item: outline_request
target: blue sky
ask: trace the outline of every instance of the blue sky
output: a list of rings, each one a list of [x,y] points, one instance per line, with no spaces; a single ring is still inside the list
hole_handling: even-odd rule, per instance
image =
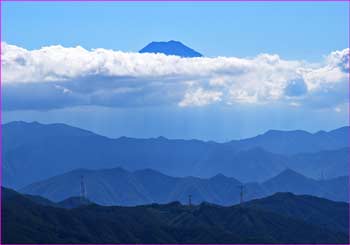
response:
[[[254,56],[260,53],[275,53],[287,59],[296,59],[317,60],[332,51],[347,48],[348,42],[346,35],[348,28],[348,3],[344,2],[294,3],[276,3],[270,2],[258,3],[131,3],[41,3],[3,2],[3,41],[30,49],[40,48],[42,46],[60,44],[66,46],[73,46],[80,45],[86,48],[105,48],[128,51],[138,51],[148,43],[155,40],[179,40],[208,56],[236,56],[241,57]]]
[[[61,122],[85,128],[109,136],[156,137],[161,135],[171,138],[193,138],[222,141],[253,136],[269,129],[304,129],[309,131],[328,130],[348,124],[347,94],[348,50],[348,3],[343,2],[329,3],[272,3],[104,3],[42,3],[4,2],[3,7],[3,17],[2,36],[7,45],[4,49],[4,109],[3,118],[5,122],[15,120],[38,121],[46,123]],[[211,58],[192,61],[156,55],[151,56],[126,53],[136,52],[150,42],[177,40]],[[95,47],[104,49],[94,52]],[[229,57],[223,59],[217,56]]]

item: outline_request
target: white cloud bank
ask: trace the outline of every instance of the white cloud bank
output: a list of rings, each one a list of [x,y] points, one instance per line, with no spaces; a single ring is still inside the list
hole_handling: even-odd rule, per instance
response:
[[[347,102],[348,96],[349,49],[333,52],[317,64],[294,60],[283,60],[278,55],[262,54],[252,58],[221,57],[211,58],[204,57],[198,58],[182,58],[175,56],[168,56],[161,54],[149,54],[131,53],[102,49],[87,50],[81,47],[68,48],[60,46],[50,46],[35,50],[29,50],[2,42],[2,75],[4,103],[4,109],[12,110],[17,109],[48,109],[84,105],[97,105],[114,107],[137,106],[146,106],[170,104],[182,107],[195,106],[206,106],[212,104],[232,105],[282,103],[293,107],[300,106],[327,107],[334,108]]]

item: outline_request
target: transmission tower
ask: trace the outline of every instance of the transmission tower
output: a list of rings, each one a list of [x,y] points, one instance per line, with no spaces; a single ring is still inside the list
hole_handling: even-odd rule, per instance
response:
[[[189,195],[188,198],[188,204],[190,208],[192,205],[192,195]]]
[[[85,200],[86,198],[86,188],[84,180],[84,176],[82,174],[81,178],[80,187],[80,196],[81,200]]]
[[[242,184],[239,186],[238,187],[240,190],[240,206],[242,206],[244,202],[244,197],[243,199],[244,191],[244,185]]]

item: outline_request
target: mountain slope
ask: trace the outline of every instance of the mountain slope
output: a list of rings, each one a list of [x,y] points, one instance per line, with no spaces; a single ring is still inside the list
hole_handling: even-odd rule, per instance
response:
[[[256,148],[246,149],[239,151],[228,145],[224,144],[207,153],[207,157],[200,162],[194,174],[198,176],[203,176],[207,177],[217,173],[223,173],[228,176],[232,176],[238,179],[242,182],[246,182],[255,181],[260,182],[270,178],[284,170],[289,163],[288,158],[283,156],[268,152],[260,148]]]
[[[174,55],[182,57],[202,57],[202,54],[201,54],[194,50],[186,46],[180,42],[171,40],[172,41],[164,42],[152,42],[139,51],[141,53],[162,53],[168,55]]]
[[[62,201],[57,203],[58,207],[69,209],[75,208],[79,207],[94,204],[91,201],[85,198],[77,197],[70,197]]]
[[[319,187],[320,187],[319,182],[313,179],[309,178],[306,177],[290,169],[287,169],[276,176],[264,182],[262,185],[271,192],[292,192],[298,194],[302,194],[306,192],[314,192],[318,191]]]
[[[349,216],[344,214],[348,213],[348,204],[341,202],[335,202],[320,198],[306,195],[298,196],[291,193],[278,193],[274,195],[264,198],[251,201],[245,204],[246,207],[277,213],[281,215],[304,221],[308,223],[317,225],[331,230],[345,232],[343,233],[348,233],[349,229]]]
[[[94,204],[91,201],[85,198],[75,197],[70,197],[59,202],[54,202],[47,199],[43,197],[38,195],[33,195],[25,194],[22,196],[37,204],[41,206],[47,206],[59,208],[63,208],[67,209],[76,208],[82,206]],[[5,191],[5,195],[10,195],[16,193],[10,189],[6,189]]]
[[[348,187],[349,181],[348,176],[336,177],[338,178],[323,180],[317,180],[310,178],[304,176],[290,169],[287,169],[276,176],[266,181],[261,184],[263,190],[265,190],[265,195],[270,195],[279,192],[290,192],[296,194],[302,194],[311,195],[324,198],[330,199],[330,200],[347,202],[349,201],[348,192]]]
[[[327,179],[342,176],[349,175],[349,170],[350,148],[341,148],[334,150],[325,150],[320,152],[314,153],[302,153],[295,155],[289,157],[288,162],[288,167],[298,172],[310,177],[318,179],[327,178]]]
[[[42,196],[56,202],[72,197],[78,196],[80,192],[80,182],[81,176],[84,176],[88,197],[92,202],[103,205],[118,205],[129,206],[154,203],[166,203],[174,201],[179,201],[182,203],[188,203],[188,196],[191,195],[193,203],[208,202],[226,206],[238,203],[240,198],[239,193],[239,186],[242,184],[234,178],[230,178],[220,174],[208,179],[189,177],[180,178],[178,177],[171,177],[149,169],[132,172],[127,171],[121,168],[113,168],[115,169],[93,170],[79,169],[39,182],[34,183],[19,190],[23,193]],[[251,183],[245,184],[244,195],[244,200],[249,200],[266,196],[271,195],[277,192],[291,192],[297,194],[305,194],[317,196],[339,201],[348,201],[348,193],[347,191],[348,181],[347,177],[318,181],[301,175],[291,170],[285,170],[276,176],[262,183]]]
[[[2,225],[3,243],[305,243],[344,243],[348,242],[348,236],[344,233],[324,228],[315,224],[308,223],[299,219],[295,219],[275,213],[253,208],[236,206],[230,207],[223,207],[205,204],[191,207],[183,206],[178,203],[172,203],[164,205],[154,205],[131,207],[106,207],[91,205],[69,210],[45,206],[41,206],[18,194],[6,195],[7,189],[3,189],[4,197],[2,201],[3,213]],[[347,216],[347,212],[342,215]]]

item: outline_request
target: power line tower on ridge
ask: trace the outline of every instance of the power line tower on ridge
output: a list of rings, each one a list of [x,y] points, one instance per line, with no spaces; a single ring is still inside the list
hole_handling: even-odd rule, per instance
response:
[[[190,208],[192,205],[192,195],[189,195],[188,198],[188,204]]]
[[[240,190],[240,206],[242,206],[244,202],[244,197],[243,199],[244,193],[244,185],[242,184],[239,186],[238,187]]]
[[[80,195],[81,201],[87,200],[86,199],[86,188],[83,174],[81,177],[80,186]]]

